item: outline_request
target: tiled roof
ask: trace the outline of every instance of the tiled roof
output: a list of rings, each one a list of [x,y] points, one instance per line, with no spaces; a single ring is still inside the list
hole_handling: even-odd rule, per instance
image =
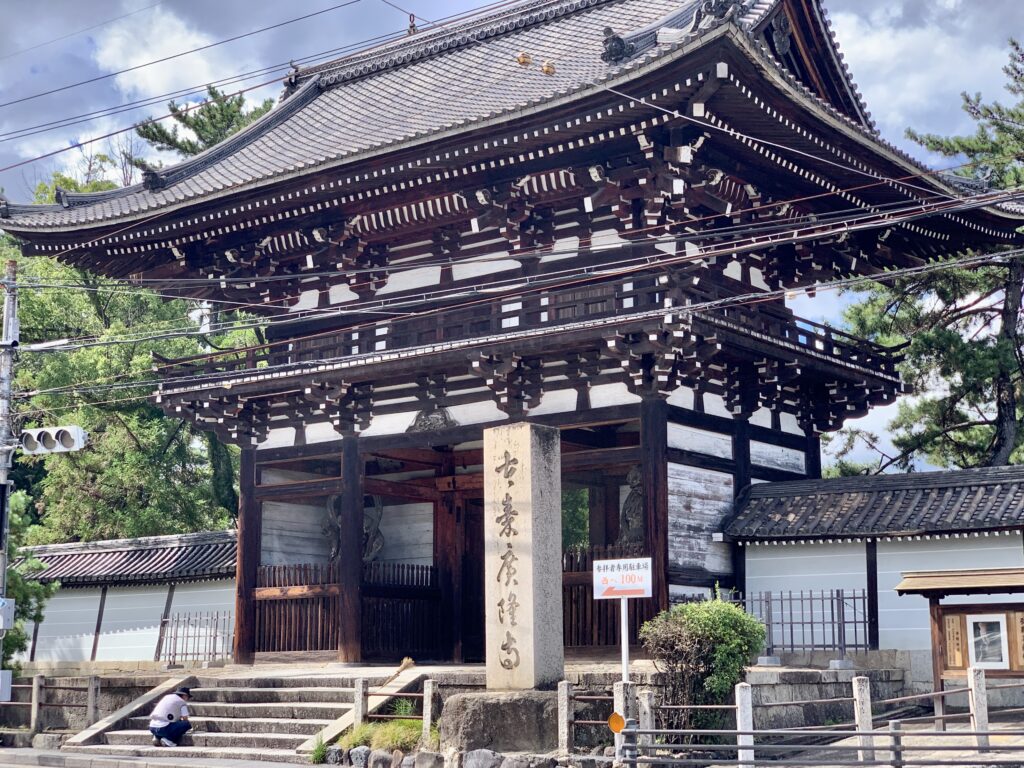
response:
[[[738,503],[738,514],[726,525],[726,534],[733,539],[755,541],[792,540],[850,537],[881,537],[1002,530],[1024,527],[1024,466],[933,472],[755,484]]]
[[[688,23],[703,0],[531,0],[455,27],[425,32],[396,43],[294,76],[297,89],[275,109],[238,134],[198,156],[150,175],[150,183],[102,193],[62,195],[60,205],[34,206],[5,203],[6,223],[13,231],[52,227],[74,227],[146,212],[260,182],[307,172],[320,166],[341,164],[421,138],[457,131],[595,87],[679,47],[679,43],[659,43],[649,30]],[[781,0],[747,0],[729,21],[748,29],[763,19]],[[617,63],[603,60],[605,31],[609,28],[635,43],[631,57]],[[515,62],[519,53],[529,52],[535,65],[525,69]],[[554,74],[540,74],[539,65],[546,60],[554,63]]]
[[[65,586],[88,586],[198,581],[231,578],[235,576],[236,540],[235,531],[214,532],[27,547],[21,548],[16,565],[30,559],[40,561],[44,566],[43,570],[31,572],[30,577],[34,580],[47,582],[58,581]]]

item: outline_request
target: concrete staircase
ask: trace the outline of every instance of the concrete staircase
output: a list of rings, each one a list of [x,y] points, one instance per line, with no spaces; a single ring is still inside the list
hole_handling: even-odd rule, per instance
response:
[[[63,751],[125,757],[181,757],[211,759],[258,760],[278,762],[308,763],[308,756],[297,754],[296,747],[352,709],[352,691],[350,680],[333,678],[268,678],[243,680],[217,679],[201,679],[198,686],[192,688],[193,698],[190,705],[192,729],[177,748],[153,747],[146,713],[131,717],[103,735],[103,743],[80,746],[65,745]]]

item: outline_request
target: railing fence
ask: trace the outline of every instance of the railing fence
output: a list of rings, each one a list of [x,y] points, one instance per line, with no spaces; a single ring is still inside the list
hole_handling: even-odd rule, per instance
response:
[[[225,661],[231,658],[234,632],[234,617],[232,611],[218,611],[214,612],[180,613],[173,614],[162,620],[161,633],[163,640],[160,650],[159,660],[174,665],[190,662],[210,662]]]

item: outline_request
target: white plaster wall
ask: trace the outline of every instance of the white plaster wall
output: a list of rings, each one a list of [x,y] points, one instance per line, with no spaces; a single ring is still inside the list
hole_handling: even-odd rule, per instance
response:
[[[733,498],[733,477],[729,474],[695,468],[669,462],[668,467],[668,536],[670,565],[680,567],[703,568],[714,573],[731,573],[730,545],[712,542],[712,534],[720,529],[723,519],[732,512]]]
[[[234,611],[235,605],[235,583],[233,579],[180,584],[176,585],[170,613],[208,612],[215,612]]]
[[[667,437],[668,447],[702,453],[721,458],[732,458],[732,438],[728,435],[722,434],[669,422],[667,426]]]
[[[930,639],[928,600],[919,596],[898,596],[894,590],[905,571],[937,570],[954,570],[1024,566],[1024,546],[1019,534],[999,536],[909,541],[878,542],[878,570],[880,647],[904,650],[930,650]],[[980,596],[945,598],[943,604],[964,603],[1006,602],[1006,596]]]
[[[750,443],[750,458],[753,465],[783,470],[802,474],[806,472],[805,456],[804,452],[790,448],[777,446],[753,440]]]
[[[46,603],[43,621],[38,631],[35,661],[80,661],[90,659],[99,605],[100,588],[82,589],[61,589]]]
[[[863,543],[840,544],[757,545],[745,547],[746,579],[746,590],[748,594],[759,592],[779,592],[839,589],[867,589],[865,547]]]
[[[96,657],[96,661],[152,660],[158,638],[160,621],[166,601],[168,585],[146,585],[135,587],[108,587]]]
[[[280,565],[319,562],[326,562],[330,555],[330,542],[324,532],[327,516],[325,499],[319,503],[309,502],[304,503],[275,501],[264,501],[262,507],[261,565]]]
[[[433,505],[428,502],[384,507],[380,530],[384,538],[384,545],[377,559],[381,561],[429,565],[433,565]]]

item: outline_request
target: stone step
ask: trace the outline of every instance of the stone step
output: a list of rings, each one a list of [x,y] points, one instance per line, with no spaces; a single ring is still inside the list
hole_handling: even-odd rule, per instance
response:
[[[204,732],[193,729],[183,737],[181,746],[185,747],[293,750],[306,740],[307,736],[300,734],[265,733],[261,734]],[[152,734],[147,730],[122,730],[108,732],[105,736],[105,740],[108,745],[121,746],[152,746]]]
[[[97,745],[64,747],[61,752],[91,755],[97,757],[166,759],[189,759],[193,761],[204,760],[262,761],[297,764],[309,764],[309,756],[297,754],[294,750],[280,749],[255,749],[200,747],[177,747],[173,748],[146,746]],[[202,768],[202,763],[194,762],[195,768]]]
[[[207,702],[226,703],[295,703],[344,702],[351,703],[353,699],[353,689],[340,687],[286,687],[274,688],[252,687],[222,687],[212,688],[192,688],[192,700],[189,707]]]
[[[267,689],[282,688],[312,688],[316,687],[339,688],[351,688],[355,682],[351,676],[312,677],[297,676],[293,677],[285,676],[269,677],[236,678],[226,677],[199,677],[194,688],[263,688]],[[372,687],[376,679],[372,676],[367,678]],[[387,675],[381,675],[379,679],[385,679]]]
[[[334,721],[330,719],[303,719],[240,717],[207,717],[193,716],[189,718],[195,731],[217,733],[250,733],[255,734],[270,733],[312,736]],[[148,730],[149,716],[141,716],[128,719],[128,725],[131,730]]]
[[[298,703],[286,702],[224,703],[220,702],[189,703],[190,714],[195,717],[296,719],[300,720],[311,719],[335,720],[352,708],[351,703],[331,702]]]

